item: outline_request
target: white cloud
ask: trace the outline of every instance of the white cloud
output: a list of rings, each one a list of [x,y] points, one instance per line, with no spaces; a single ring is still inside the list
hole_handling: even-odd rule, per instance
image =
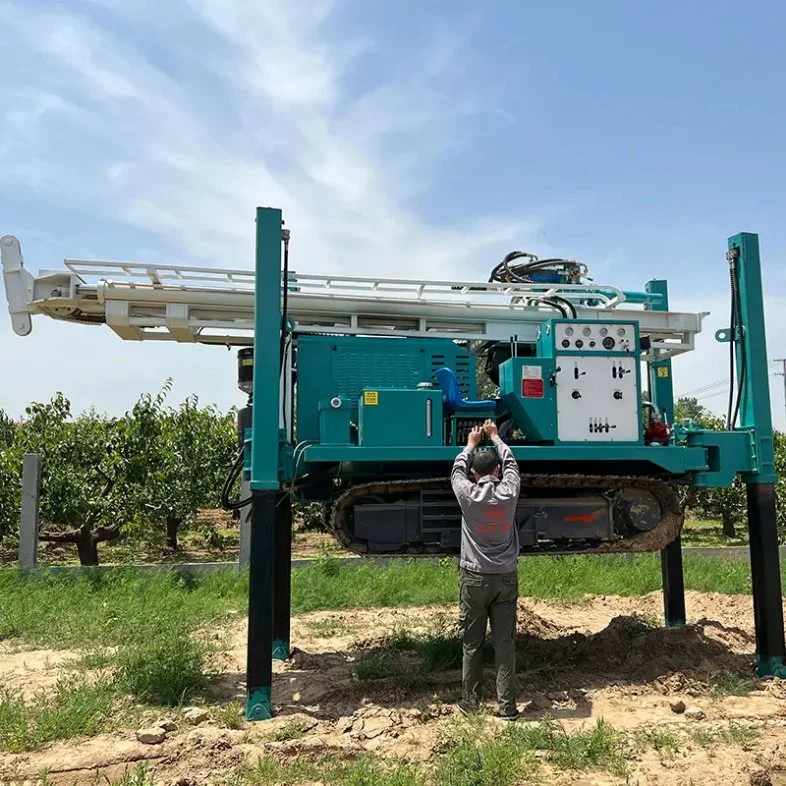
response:
[[[45,255],[61,245],[47,224],[59,204],[76,207],[88,218],[69,230],[75,244],[68,256],[142,259],[250,268],[253,258],[253,210],[259,204],[280,206],[291,229],[293,266],[301,271],[460,279],[484,277],[501,254],[514,247],[553,252],[543,241],[545,225],[567,205],[543,204],[538,214],[474,215],[436,226],[415,207],[434,195],[442,168],[491,125],[510,121],[491,84],[470,79],[475,60],[466,56],[472,20],[440,26],[416,48],[397,53],[383,71],[368,64],[380,54],[380,41],[352,28],[338,4],[315,0],[281,0],[251,3],[234,0],[174,0],[170,2],[93,0],[94,16],[69,11],[64,4],[9,2],[0,5],[0,22],[8,32],[0,59],[0,94],[9,110],[0,131],[0,184],[7,194],[23,195],[31,207],[24,230],[4,225],[0,231],[19,234],[31,269],[57,266],[58,260]],[[234,387],[234,354],[215,348],[122,342],[109,331],[36,320],[33,335],[23,340],[11,334],[9,320],[0,321],[0,353],[11,385],[3,385],[0,406],[18,414],[30,399],[43,400],[61,388],[80,410],[93,404],[113,412],[126,410],[141,392],[157,389],[167,376],[174,376],[176,399],[193,392],[224,407],[241,400]],[[723,376],[727,357],[710,335],[723,324],[726,303],[690,301],[674,308],[713,310],[696,352],[674,363],[678,393]],[[768,314],[771,337],[786,328],[782,301],[771,300]],[[772,387],[777,424],[784,426],[782,394],[778,385]],[[112,229],[119,223],[138,231],[138,240],[117,239]],[[722,410],[722,397],[706,401]],[[612,280],[616,262],[602,276]]]
[[[5,3],[0,10],[0,22],[12,32],[1,95],[13,97],[15,110],[0,142],[0,183],[41,207],[28,223],[44,232],[52,204],[76,205],[90,219],[72,231],[79,242],[67,255],[108,258],[149,256],[151,234],[174,256],[154,261],[249,267],[253,259],[253,210],[259,204],[280,206],[291,229],[293,266],[303,271],[460,278],[483,275],[509,246],[537,246],[539,216],[474,216],[459,224],[434,226],[413,207],[413,196],[424,198],[444,162],[471,139],[472,127],[500,121],[487,89],[454,88],[451,78],[459,67],[467,28],[441,28],[419,48],[395,59],[395,67],[372,78],[364,71],[368,53],[377,54],[377,43],[361,32],[350,32],[339,5],[311,0],[252,3],[211,0],[130,4],[104,0],[93,4],[101,13],[82,15],[59,4]],[[20,384],[15,393],[5,391],[0,404],[18,412],[24,402],[61,387],[81,405],[123,410],[138,392],[136,381],[169,376],[223,404],[236,399],[231,365],[219,363],[226,378],[190,372],[201,348],[131,346],[104,332],[37,320],[32,338],[18,339],[0,325],[0,347]],[[111,226],[118,221],[143,231],[138,243],[113,241]],[[33,258],[27,249],[28,268],[54,267],[58,260]],[[19,234],[24,250],[31,240],[12,226],[2,230]],[[94,383],[98,364],[105,379]],[[25,371],[27,358],[39,360]]]

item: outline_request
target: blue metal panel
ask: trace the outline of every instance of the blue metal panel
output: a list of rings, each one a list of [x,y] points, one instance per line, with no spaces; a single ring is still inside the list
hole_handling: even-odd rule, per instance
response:
[[[359,401],[359,444],[365,447],[372,446],[388,447],[405,446],[443,446],[442,394],[440,390],[414,390],[374,389],[362,391]]]
[[[526,433],[529,442],[554,442],[556,438],[556,419],[557,411],[555,388],[548,383],[555,367],[555,361],[551,358],[528,358],[511,358],[500,365],[500,398],[520,429]],[[522,367],[539,367],[540,379],[524,379]],[[532,385],[534,389],[528,392],[525,388],[526,383]]]
[[[431,382],[433,372],[445,365],[456,372],[462,394],[470,398],[476,394],[474,355],[446,339],[387,338],[344,336],[322,336],[300,335],[298,341],[297,440],[301,442],[319,439],[319,403],[337,396],[350,402],[353,418],[357,418],[357,399],[364,388],[404,388],[415,389],[419,383]]]
[[[253,394],[253,431],[250,488],[255,491],[275,490],[279,488],[278,458],[280,397],[279,378],[280,356],[279,343],[281,319],[281,271],[282,211],[274,208],[257,208],[256,221],[255,335]]]

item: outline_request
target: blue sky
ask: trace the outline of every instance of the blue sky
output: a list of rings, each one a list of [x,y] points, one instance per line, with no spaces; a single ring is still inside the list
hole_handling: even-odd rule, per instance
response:
[[[786,189],[783,145],[786,8],[774,3],[695,3],[327,2],[320,0],[135,0],[6,1],[0,5],[0,92],[5,110],[0,132],[0,232],[18,235],[30,270],[59,266],[64,257],[134,259],[238,267],[251,266],[254,205],[280,205],[291,229],[294,265],[300,270],[479,279],[512,247],[579,258],[605,283],[636,289],[651,277],[668,277],[677,308],[712,312],[695,353],[676,363],[678,393],[723,377],[725,352],[711,340],[727,314],[726,237],[739,231],[760,232],[768,297],[769,357],[785,355]],[[121,413],[144,391],[157,390],[168,375],[175,379],[175,399],[193,392],[224,407],[241,402],[234,384],[234,355],[225,350],[122,342],[107,330],[64,325],[38,318],[32,336],[21,340],[0,320],[0,348],[10,383],[0,389],[0,406],[17,415],[30,399],[44,400],[60,388],[76,405]],[[781,382],[772,376],[775,422],[784,427]],[[722,408],[722,395],[705,402]]]

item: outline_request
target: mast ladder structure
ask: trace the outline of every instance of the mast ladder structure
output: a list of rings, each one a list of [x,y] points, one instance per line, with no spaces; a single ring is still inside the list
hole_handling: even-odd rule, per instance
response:
[[[473,343],[508,340],[515,334],[520,341],[534,341],[541,323],[554,311],[540,301],[555,296],[572,304],[580,320],[635,319],[651,343],[641,360],[659,361],[693,350],[705,314],[656,310],[663,296],[657,293],[624,292],[615,286],[454,282],[289,273],[286,310],[296,333],[399,336],[460,339]],[[14,331],[23,337],[32,331],[32,316],[43,315],[66,322],[106,325],[124,340],[150,340],[251,347],[254,336],[255,271],[115,261],[64,260],[65,270],[42,270],[36,278],[24,266],[19,241],[9,234],[0,239],[5,286]]]

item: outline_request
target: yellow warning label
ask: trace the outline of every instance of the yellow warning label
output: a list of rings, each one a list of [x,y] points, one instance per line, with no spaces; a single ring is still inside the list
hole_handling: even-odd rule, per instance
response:
[[[669,375],[669,369],[666,367],[661,367],[657,368],[657,376],[660,378],[667,378]]]
[[[241,363],[242,367],[253,366],[253,359],[246,358],[242,359]]]
[[[367,406],[374,406],[378,405],[379,401],[379,396],[378,391],[364,391],[364,404]]]

